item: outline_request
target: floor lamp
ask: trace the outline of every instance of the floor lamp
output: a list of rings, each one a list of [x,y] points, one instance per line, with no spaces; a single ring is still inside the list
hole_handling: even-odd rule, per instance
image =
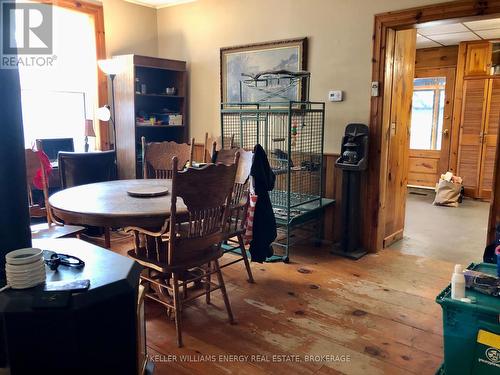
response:
[[[87,151],[88,153],[89,149],[88,137],[96,137],[96,136],[93,125],[93,120],[91,120],[87,119],[86,121],[85,119],[85,125],[84,134],[85,138],[84,142],[84,149],[86,153]]]
[[[100,118],[98,113],[98,118],[103,121],[107,121],[111,120],[113,128],[114,137],[113,142],[114,148],[116,151],[116,132],[115,121],[116,117],[115,112],[115,107],[114,82],[116,75],[122,71],[122,65],[120,61],[116,59],[108,59],[104,60],[99,60],[98,65],[100,69],[104,74],[110,78],[111,84],[111,108],[108,104],[98,109],[104,117],[108,117],[108,119],[106,120]],[[109,114],[107,114],[104,108],[108,108]]]
[[[111,122],[113,129],[113,147],[116,152],[116,130],[114,118],[114,113],[112,116],[111,112],[111,108],[109,105],[105,105],[102,107],[98,108],[96,112],[96,116],[100,121],[107,122]]]
[[[111,84],[111,108],[108,104],[98,109],[96,114],[98,119],[106,122],[111,121],[113,129],[113,147],[115,151],[115,163],[117,166],[117,157],[116,153],[117,147],[116,140],[116,124],[114,92],[114,82],[116,75],[120,73],[123,67],[120,61],[116,59],[108,59],[104,60],[100,60],[97,62],[100,69],[104,74],[110,78]]]

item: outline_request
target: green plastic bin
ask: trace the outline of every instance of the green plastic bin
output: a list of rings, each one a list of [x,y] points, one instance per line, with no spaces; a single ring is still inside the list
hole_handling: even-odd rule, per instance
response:
[[[436,297],[436,302],[441,305],[443,312],[444,363],[437,373],[449,375],[487,375],[500,374],[500,297],[489,296],[467,289],[466,297],[474,296],[477,303],[471,304],[451,299],[451,284]],[[483,263],[477,264],[472,263],[468,268],[496,276],[496,265]],[[482,331],[480,338],[477,337],[480,330]]]

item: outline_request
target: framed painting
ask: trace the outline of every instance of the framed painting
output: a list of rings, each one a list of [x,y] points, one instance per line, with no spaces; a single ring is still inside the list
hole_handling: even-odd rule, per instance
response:
[[[258,73],[270,71],[285,71],[298,72],[307,70],[307,38],[294,39],[275,41],[234,47],[220,48],[221,95],[221,100],[225,103],[261,101],[262,91],[254,88],[257,83],[247,84],[250,76],[254,77]],[[268,96],[265,101],[278,102],[289,100],[297,101],[305,100],[305,85],[299,84],[288,87],[286,80],[281,81],[277,80],[271,85],[283,85],[282,90],[278,90],[280,95]]]

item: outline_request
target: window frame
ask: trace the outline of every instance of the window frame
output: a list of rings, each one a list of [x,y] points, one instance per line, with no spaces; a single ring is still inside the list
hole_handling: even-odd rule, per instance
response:
[[[96,55],[96,65],[98,60],[106,59],[105,37],[104,20],[104,13],[102,5],[80,1],[68,0],[34,0],[39,3],[62,7],[86,14],[93,18],[95,27]],[[96,150],[107,150],[111,149],[109,134],[109,124],[100,120],[96,130]],[[97,69],[98,75],[98,81],[97,83],[99,108],[108,104],[108,80],[106,75],[99,69]]]
[[[437,149],[438,124],[439,118],[439,107],[441,95],[446,96],[446,86],[447,82],[445,81],[444,85],[437,84],[420,86],[413,88],[413,92],[418,91],[434,91],[434,95],[433,100],[434,100],[433,111],[433,115],[431,129],[431,139],[430,144],[431,148],[422,150],[436,151],[440,151],[440,149]],[[414,82],[419,79],[444,78],[446,81],[446,77],[435,76],[437,77],[430,77],[420,78],[418,77],[414,78]],[[410,122],[410,127],[412,126]]]

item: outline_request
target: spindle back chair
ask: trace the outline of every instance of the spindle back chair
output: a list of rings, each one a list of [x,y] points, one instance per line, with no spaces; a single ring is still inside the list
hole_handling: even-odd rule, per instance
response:
[[[194,138],[191,139],[191,144],[180,144],[172,141],[156,142],[147,143],[145,137],[141,137],[143,169],[143,179],[171,179],[172,177],[173,167],[172,162],[174,155],[178,160],[178,164],[181,169],[188,165],[193,160],[194,150]]]
[[[141,279],[150,284],[155,293],[147,293],[146,296],[163,304],[175,315],[178,347],[182,346],[182,334],[181,313],[183,304],[204,295],[208,304],[210,300],[210,293],[217,289],[221,290],[230,322],[234,320],[218,260],[222,255],[221,244],[224,239],[231,203],[233,187],[238,167],[239,154],[237,154],[232,165],[210,164],[200,168],[188,168],[180,172],[177,156],[172,159],[171,213],[160,230],[133,227],[125,228],[129,232],[133,232],[135,243],[134,249],[129,251],[129,255],[151,271],[149,276],[143,275]],[[192,283],[194,290],[199,282],[204,284],[203,292],[189,295],[188,288]],[[177,202],[181,199],[188,210],[177,213]],[[216,274],[219,283],[212,283],[211,274]],[[179,291],[183,288],[183,296]]]
[[[248,281],[253,283],[254,281],[243,237],[246,229],[246,222],[249,200],[250,173],[253,159],[253,152],[242,149],[222,149],[216,152],[216,144],[214,143],[212,149],[216,158],[215,163],[229,164],[233,162],[235,154],[240,154],[237,173],[233,190],[233,194],[230,208],[225,240],[223,247],[223,252],[233,254],[238,256],[238,258],[222,265],[221,269],[244,260],[246,270],[248,275]]]

